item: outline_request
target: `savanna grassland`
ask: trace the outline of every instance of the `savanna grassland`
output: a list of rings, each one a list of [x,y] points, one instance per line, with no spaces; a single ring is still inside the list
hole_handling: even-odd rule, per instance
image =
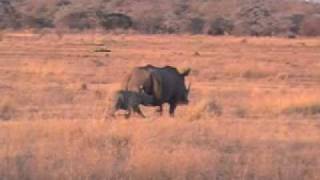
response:
[[[119,35],[86,33],[57,35],[49,34],[43,36],[25,33],[2,33],[0,39],[0,179],[12,180],[37,179],[204,179],[236,179],[315,180],[320,178],[320,38],[287,39],[283,38],[221,37],[178,35]],[[172,65],[180,68],[191,67],[193,71],[187,80],[192,86],[189,105],[178,107],[175,119],[167,116],[167,106],[164,116],[160,117],[154,108],[142,108],[147,117],[145,120],[135,116],[129,120],[124,119],[121,113],[113,120],[105,113],[110,105],[113,93],[121,87],[121,82],[134,66],[152,64],[158,66]]]

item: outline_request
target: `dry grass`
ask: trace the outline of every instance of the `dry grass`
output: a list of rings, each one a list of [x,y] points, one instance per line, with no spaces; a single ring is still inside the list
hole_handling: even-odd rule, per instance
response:
[[[257,113],[272,114],[276,115],[283,114],[287,115],[294,114],[300,114],[305,116],[320,115],[320,94],[319,90],[314,92],[304,92],[292,94],[288,93],[276,94],[268,95],[261,97],[261,95],[254,95],[250,102],[251,104],[251,110]]]
[[[203,119],[208,117],[212,118],[221,116],[223,114],[223,110],[222,107],[213,100],[211,100],[207,98],[208,99],[205,99],[201,100],[187,110],[189,112],[185,114],[186,118],[185,119],[189,121],[194,121]]]
[[[92,121],[76,121],[52,120],[45,122],[39,121],[1,123],[1,142],[5,145],[0,147],[1,157],[1,176],[10,179],[167,179],[263,179],[318,179],[319,161],[315,157],[319,156],[319,126],[314,122],[307,122],[293,123],[286,121],[262,121],[256,122],[218,121],[212,120],[192,122],[187,122],[182,119],[171,121],[164,119],[159,119],[155,121],[146,121],[136,120],[130,121],[120,120],[112,122]]]
[[[320,141],[319,106],[320,102],[319,81],[319,57],[320,46],[319,39],[246,38],[246,43],[239,37],[175,36],[109,35],[73,34],[64,34],[62,39],[49,34],[40,38],[32,34],[21,34],[5,33],[0,44],[0,112],[1,120],[11,120],[0,122],[0,179],[149,179],[315,179],[319,179],[320,175]],[[187,81],[193,82],[189,105],[178,107],[175,118],[168,118],[166,105],[164,117],[160,117],[153,108],[143,107],[148,119],[141,119],[136,116],[127,121],[120,116],[115,119],[104,119],[114,92],[121,86],[121,82],[132,67],[149,63],[160,66],[167,65],[182,67],[193,67],[192,75]],[[94,52],[100,48],[111,50],[111,52]]]

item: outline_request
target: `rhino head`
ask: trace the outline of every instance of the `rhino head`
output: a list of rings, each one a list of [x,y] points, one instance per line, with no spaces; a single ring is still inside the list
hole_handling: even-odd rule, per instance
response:
[[[183,105],[187,105],[189,102],[189,97],[188,99],[190,92],[191,88],[191,84],[190,82],[188,86],[186,89],[185,82],[185,77],[189,75],[191,71],[191,69],[189,68],[179,72],[179,74],[183,82],[183,86],[179,92],[178,103],[178,104]]]

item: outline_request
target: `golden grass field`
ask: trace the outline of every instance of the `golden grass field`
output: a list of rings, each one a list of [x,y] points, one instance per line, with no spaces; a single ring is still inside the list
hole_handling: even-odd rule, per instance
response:
[[[320,178],[320,38],[286,39],[282,38],[220,37],[180,35],[151,35],[69,34],[58,36],[54,34],[41,35],[22,33],[3,33],[0,38],[0,179],[8,180],[59,179],[103,180],[108,179],[148,179],[160,180],[164,179],[251,180],[303,180],[316,180]],[[120,113],[114,120],[104,115],[111,103],[113,92],[120,88],[121,82],[134,66],[152,64],[158,66],[172,65],[180,68],[191,67],[193,71],[187,81],[193,83],[189,106],[178,106],[175,118],[169,118],[167,107],[162,117],[155,112],[155,108],[146,107],[142,109],[148,118],[142,119],[136,116],[126,121]]]

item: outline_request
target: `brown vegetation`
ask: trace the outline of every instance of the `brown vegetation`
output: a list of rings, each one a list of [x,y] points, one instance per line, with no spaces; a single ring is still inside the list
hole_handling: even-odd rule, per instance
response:
[[[319,55],[320,47],[319,38],[302,38],[293,39],[275,38],[249,38],[172,35],[145,36],[139,35],[64,34],[61,38],[54,34],[48,34],[39,38],[38,34],[3,33],[0,45],[0,90],[1,94],[0,107],[0,177],[7,179],[247,179],[319,179],[320,129]],[[143,107],[147,119],[140,119],[137,115],[128,121],[119,115],[115,120],[105,116],[114,93],[120,86],[121,81],[133,67],[150,63],[157,66],[169,65],[192,68],[191,76],[186,80],[193,82],[189,105],[178,107],[175,118],[169,118],[166,112],[161,118],[154,108]]]
[[[37,120],[28,122],[14,122],[2,123],[0,127],[0,139],[3,144],[0,149],[1,155],[0,176],[9,179],[141,179],[254,179],[303,179],[316,180],[319,176],[318,168],[320,163],[318,158],[320,150],[319,141],[320,140],[318,123],[309,121],[293,122],[284,120],[276,121],[221,121],[217,119],[205,119],[189,122],[179,118],[174,120],[164,119],[158,119],[154,121],[143,121],[138,119],[130,121],[120,120],[112,122],[103,122],[94,120],[88,121],[66,121],[62,119],[51,120],[45,122]]]
[[[319,16],[320,7],[320,3],[308,3],[297,0],[238,0],[216,1],[180,0],[166,0],[162,1],[148,0],[133,1],[129,0],[94,0],[89,2],[85,0],[52,0],[48,1],[28,0],[0,0],[0,28],[26,29],[30,28],[39,30],[47,28],[60,29],[65,29],[69,31],[74,31],[95,30],[100,29],[111,31],[132,32],[152,34],[164,33],[169,34],[180,34],[184,33],[199,34],[221,35],[225,34],[240,35],[267,36],[283,36],[294,37],[297,35],[316,36],[320,34],[317,29],[320,29],[318,21],[314,17]]]

